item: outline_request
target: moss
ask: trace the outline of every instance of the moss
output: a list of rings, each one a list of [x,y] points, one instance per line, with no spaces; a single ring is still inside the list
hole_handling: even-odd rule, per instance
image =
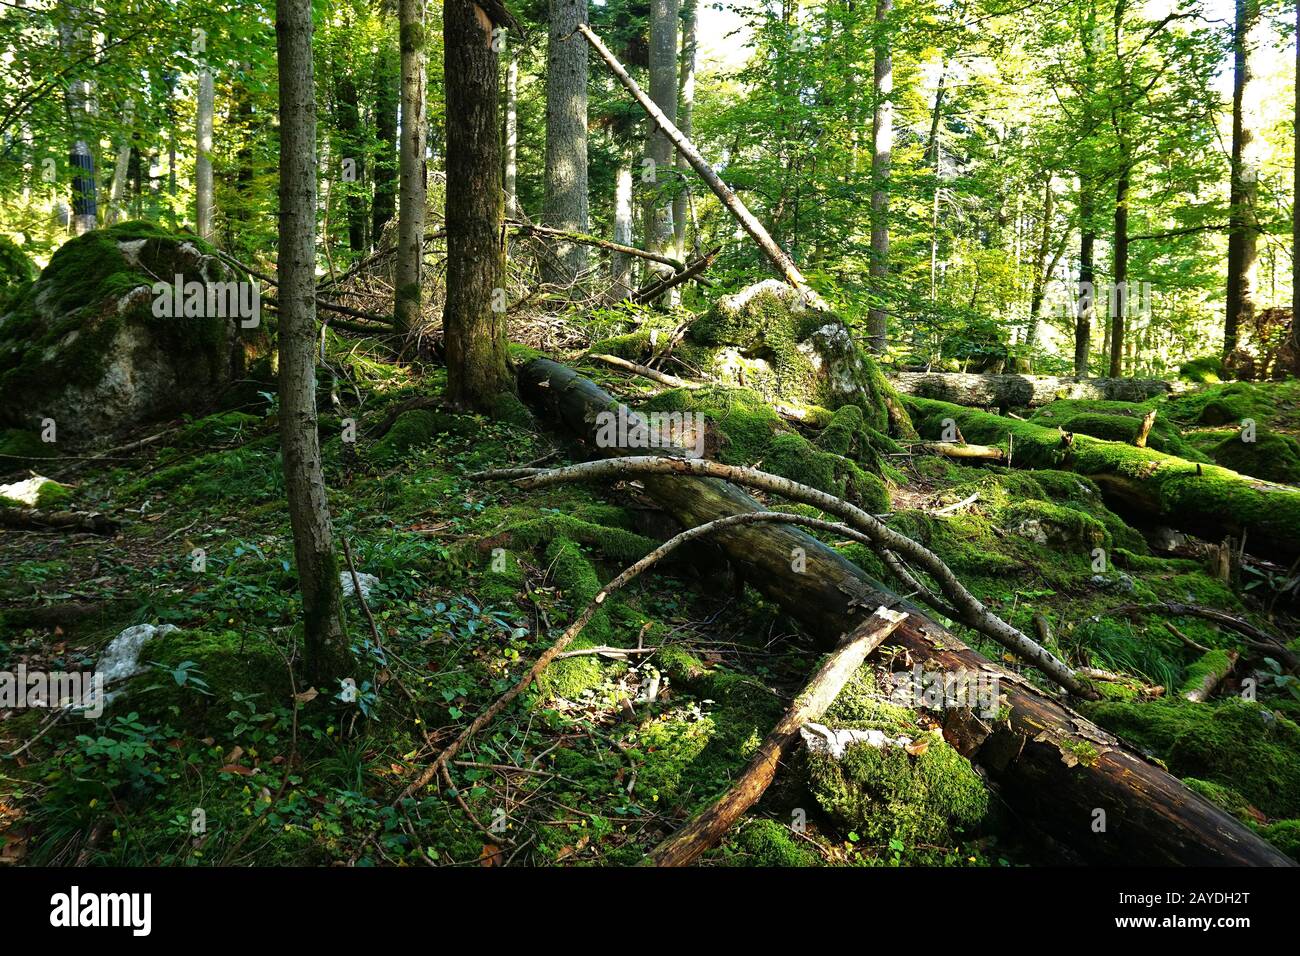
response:
[[[1241,474],[1269,481],[1295,484],[1300,483],[1300,443],[1291,437],[1273,432],[1263,428],[1256,428],[1253,441],[1244,440],[1245,433],[1238,433],[1226,438],[1212,448],[1210,453],[1216,463]]]
[[[716,457],[726,464],[751,465],[763,457],[775,436],[787,431],[784,421],[760,394],[752,390],[712,387],[699,390],[675,389],[664,392],[643,404],[643,411],[690,412],[702,415],[723,434],[724,440]]]
[[[0,236],[0,297],[13,287],[27,284],[33,279],[35,272],[33,264],[22,248],[6,236]]]
[[[882,455],[900,451],[899,446],[892,439],[867,425],[862,410],[858,405],[849,404],[841,407],[834,412],[830,421],[816,439],[817,446],[825,451],[851,459],[875,474],[880,474],[883,469]]]
[[[265,418],[238,411],[224,411],[197,420],[183,427],[178,433],[174,441],[176,447],[208,447],[232,443],[261,429],[267,423]]]
[[[386,464],[394,461],[409,451],[430,443],[436,435],[447,428],[446,415],[425,409],[414,409],[402,413],[380,440],[371,447],[367,458],[378,464]]]
[[[1222,675],[1229,671],[1232,663],[1228,651],[1221,649],[1211,649],[1186,669],[1184,680],[1178,693],[1185,694],[1195,689],[1201,688],[1205,681],[1211,674]]]
[[[546,550],[546,561],[552,579],[573,611],[574,618],[586,607],[601,589],[601,582],[594,566],[586,557],[577,543],[560,535],[552,540]],[[595,655],[585,655],[563,659],[552,664],[540,677],[539,684],[544,695],[575,699],[584,691],[597,686],[602,680],[601,664]],[[595,613],[581,633],[570,645],[570,650],[613,643],[613,631],[610,620],[610,607],[609,603]]]
[[[1165,407],[1170,417],[1179,422],[1213,426],[1241,423],[1246,418],[1265,420],[1277,410],[1276,402],[1266,386],[1245,382],[1232,382],[1208,387],[1167,401]]]
[[[1300,863],[1300,819],[1288,819],[1274,822],[1260,829],[1260,834],[1278,849]]]
[[[0,468],[14,468],[26,462],[53,457],[56,444],[42,442],[37,434],[30,431],[15,429],[2,429],[0,433]]]
[[[761,462],[761,467],[768,472],[800,482],[845,499],[865,510],[879,513],[890,509],[890,496],[882,481],[858,467],[854,462],[842,456],[817,450],[804,437],[794,434],[785,434],[774,437]]]
[[[1209,355],[1195,358],[1182,364],[1179,369],[1179,377],[1185,380],[1203,384],[1219,384],[1226,376],[1221,356],[1215,355]]]
[[[1260,817],[1259,812],[1239,793],[1234,789],[1214,782],[1193,777],[1187,777],[1183,781],[1188,787],[1247,825],[1257,823]]]
[[[524,569],[518,558],[513,552],[503,549],[500,553],[492,553],[490,565],[478,590],[479,597],[486,606],[510,606],[522,592],[526,577]]]
[[[621,528],[610,527],[567,514],[544,514],[538,517],[512,524],[507,529],[511,541],[519,546],[533,548],[559,537],[594,547],[611,559],[630,563],[643,557],[657,545],[649,538]]]
[[[809,867],[817,865],[817,858],[813,853],[796,842],[789,828],[769,819],[762,818],[749,821],[741,829],[736,841],[737,845],[746,855],[745,864],[764,867]]]
[[[1070,547],[1086,554],[1097,548],[1110,548],[1111,537],[1103,523],[1088,513],[1065,504],[1030,499],[1016,502],[1003,510],[1001,519],[1004,527],[1014,532],[1057,548]]]
[[[1096,722],[1165,760],[1172,772],[1233,788],[1270,816],[1293,817],[1300,815],[1300,727],[1252,702],[1233,697],[1199,705],[1175,698],[1145,703],[1100,703],[1089,708]]]
[[[915,757],[900,747],[889,745],[879,748],[864,743],[848,747],[840,761],[824,754],[810,755],[810,785],[821,807],[844,827],[860,832],[870,844],[883,845],[894,839],[908,845],[949,843],[954,833],[978,825],[988,810],[988,792],[970,763],[933,731],[919,738],[926,748]]]

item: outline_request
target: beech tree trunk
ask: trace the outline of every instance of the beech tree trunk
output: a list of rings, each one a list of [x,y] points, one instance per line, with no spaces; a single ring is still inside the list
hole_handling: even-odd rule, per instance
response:
[[[65,87],[65,101],[72,130],[68,164],[72,173],[69,217],[69,225],[75,236],[97,228],[98,215],[97,198],[97,176],[90,119],[95,111],[94,88],[90,80],[75,77]],[[69,62],[92,55],[93,41],[89,26],[83,22],[84,11],[76,2],[66,2],[64,19],[60,26],[60,46]]]
[[[446,105],[446,208],[447,264],[443,326],[448,376],[447,396],[454,405],[492,412],[502,395],[515,389],[509,367],[504,280],[505,256],[502,234],[503,194],[501,183],[501,150],[498,125],[498,57],[493,45],[493,22],[473,0],[448,0],[444,7],[443,22]]]
[[[642,179],[648,186],[644,209],[644,235],[646,249],[665,255],[671,255],[674,238],[673,211],[674,179],[674,146],[666,132],[657,124],[652,122],[649,129],[646,155],[652,161]],[[678,113],[678,0],[650,0],[649,90],[651,99],[668,121],[676,125]],[[669,274],[660,266],[649,264],[649,274],[661,280]]]
[[[868,348],[879,354],[886,349],[888,334],[888,312],[884,305],[888,295],[887,283],[889,272],[889,194],[893,144],[892,59],[888,29],[894,0],[876,0],[875,17],[873,96],[875,105],[873,117],[871,246],[872,251],[869,269],[873,302],[868,314]]]
[[[400,52],[385,40],[377,60],[376,91],[374,105],[374,120],[377,149],[372,176],[374,187],[371,228],[372,244],[378,245],[385,227],[395,213],[398,188],[398,115],[401,86]]]
[[[312,680],[328,686],[347,674],[349,665],[348,643],[343,629],[338,564],[333,546],[331,521],[322,468],[317,427],[315,364],[316,322],[315,302],[316,180],[316,112],[312,57],[312,12],[310,0],[277,0],[276,22],[280,116],[279,240],[278,245],[279,317],[278,339],[279,359],[280,435],[286,488],[303,609],[307,669]]]
[[[361,125],[360,105],[356,83],[346,62],[336,62],[333,67],[338,128],[337,147],[346,216],[348,225],[349,249],[355,253],[366,249],[366,215],[364,190],[365,172],[365,153]]]
[[[196,129],[196,169],[195,174],[196,208],[195,220],[197,235],[210,242],[214,234],[214,188],[212,158],[215,102],[214,77],[211,68],[205,63],[199,67],[197,80]]]
[[[507,218],[514,219],[519,217],[519,207],[517,190],[518,140],[518,118],[517,114],[518,82],[518,56],[516,48],[513,44],[509,44],[506,78],[504,133],[504,170],[505,214]]]
[[[680,62],[678,127],[688,140],[692,135],[695,92],[695,81],[697,49],[698,0],[683,0],[683,27]],[[686,238],[689,191],[687,184],[687,172],[690,167],[685,157],[677,152],[676,159],[678,187],[673,200],[673,216],[675,257],[684,260],[686,256]]]
[[[633,243],[633,175],[631,165],[623,161],[618,167],[616,185],[613,242],[630,247]],[[617,253],[611,256],[611,299],[619,302],[633,291],[632,276],[632,256]]]
[[[546,81],[546,137],[543,222],[550,227],[586,234],[589,228],[587,134],[587,90],[588,46],[575,32],[578,24],[587,22],[587,0],[549,0],[550,7]],[[564,285],[571,283],[588,268],[588,247],[559,241],[541,261],[543,281]]]
[[[400,0],[399,9],[401,64],[401,124],[399,166],[399,218],[395,278],[395,328],[400,332],[407,332],[420,326],[423,308],[422,253],[426,198],[425,159],[427,130],[426,125],[425,78],[426,12],[425,0]]]
[[[1254,131],[1251,127],[1248,105],[1251,78],[1250,63],[1250,34],[1259,16],[1259,0],[1235,0],[1235,19],[1233,35],[1233,51],[1234,65],[1228,265],[1223,351],[1225,357],[1237,347],[1240,331],[1252,322],[1254,311],[1258,225],[1255,209],[1258,171]]]
[[[890,639],[926,670],[996,676],[1008,710],[1005,721],[991,723],[965,709],[943,711],[943,735],[955,747],[986,770],[1011,808],[1084,859],[1111,864],[1292,866],[1290,860],[1251,831],[1108,734],[1024,680],[966,647],[958,638],[819,541],[791,527],[743,525],[719,531],[714,538],[750,582],[831,647],[880,606],[910,612]],[[522,391],[594,448],[595,413],[618,406],[611,396],[575,372],[548,360],[538,359],[520,369]],[[731,484],[711,478],[647,475],[642,480],[646,493],[684,525],[692,527],[721,516],[763,510],[755,500]],[[1097,808],[1106,811],[1106,827],[1101,833],[1094,829]],[[1072,753],[1089,748],[1096,756],[1088,760],[1068,759]],[[801,554],[800,571],[793,570],[792,554]],[[619,449],[600,449],[605,454],[623,454]]]

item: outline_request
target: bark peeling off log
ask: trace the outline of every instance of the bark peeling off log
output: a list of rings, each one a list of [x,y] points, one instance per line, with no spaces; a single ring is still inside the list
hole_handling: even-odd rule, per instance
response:
[[[996,676],[1006,705],[1004,719],[990,722],[965,709],[944,712],[944,735],[957,749],[985,768],[1012,808],[1088,860],[1120,864],[1191,865],[1294,865],[1286,856],[1173,777],[1127,749],[1111,736],[1018,676],[990,662],[821,542],[791,527],[729,528],[715,538],[751,582],[829,646],[881,606],[909,611],[909,618],[892,636],[924,670]],[[521,393],[594,448],[594,423],[597,412],[617,407],[617,402],[593,383],[560,364],[538,358],[520,368]],[[731,484],[716,479],[674,476],[645,476],[645,491],[686,526],[762,508],[755,500]],[[798,548],[804,557],[802,574],[791,569]],[[1105,812],[1105,831],[1096,833],[1097,809]],[[630,449],[609,448],[601,454],[626,454]]]

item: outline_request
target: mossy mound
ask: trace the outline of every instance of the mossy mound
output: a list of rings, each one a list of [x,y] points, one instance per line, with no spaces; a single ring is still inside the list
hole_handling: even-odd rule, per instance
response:
[[[1203,384],[1219,384],[1226,376],[1222,358],[1217,355],[1209,355],[1196,358],[1182,364],[1179,370],[1179,377],[1185,380]]]
[[[205,299],[218,283],[244,282],[197,238],[172,234],[146,223],[132,222],[86,233],[62,245],[38,279],[0,316],[0,421],[19,427],[38,429],[45,418],[55,419],[60,448],[105,443],[138,423],[213,405],[244,365],[240,316],[218,317]],[[177,275],[183,283],[199,283],[204,294],[182,302],[181,316],[156,317],[154,283],[174,284]]]
[[[1261,835],[1278,849],[1300,863],[1300,819],[1289,819],[1277,821],[1259,829]]]
[[[1254,430],[1253,441],[1246,440],[1252,433],[1245,431],[1233,434],[1212,447],[1210,454],[1216,463],[1239,473],[1264,480],[1292,484],[1300,484],[1300,443],[1296,439],[1261,428]]]
[[[817,865],[816,855],[797,843],[789,828],[769,819],[754,819],[745,824],[736,840],[736,844],[745,854],[743,865],[770,867],[809,867]]]
[[[1249,418],[1259,421],[1266,419],[1276,411],[1277,405],[1269,387],[1249,382],[1232,382],[1211,386],[1167,401],[1165,407],[1169,416],[1177,422],[1209,426],[1236,425]]]
[[[5,299],[31,282],[35,274],[35,267],[23,249],[6,236],[0,236],[0,306],[3,306]]]
[[[1142,703],[1100,703],[1089,708],[1091,715],[1100,725],[1164,760],[1173,772],[1234,789],[1254,805],[1272,817],[1300,817],[1300,733],[1300,726],[1254,703],[1236,698],[1197,704],[1174,699]]]

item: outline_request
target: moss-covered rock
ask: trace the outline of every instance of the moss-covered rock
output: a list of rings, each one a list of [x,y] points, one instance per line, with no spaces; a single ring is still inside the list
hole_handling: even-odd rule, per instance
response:
[[[35,274],[34,265],[24,251],[19,246],[6,236],[0,236],[0,307],[2,307],[6,299],[16,291],[22,289],[31,282]]]
[[[196,238],[173,234],[144,223],[132,222],[86,233],[62,245],[36,281],[0,317],[0,421],[16,427],[38,429],[45,418],[54,419],[61,448],[105,443],[137,423],[213,405],[244,365],[241,324],[252,317],[218,315],[222,310],[206,300],[226,283],[245,282]],[[182,315],[158,315],[154,283],[174,284],[178,275],[183,283],[196,283],[202,294],[183,298]]]

